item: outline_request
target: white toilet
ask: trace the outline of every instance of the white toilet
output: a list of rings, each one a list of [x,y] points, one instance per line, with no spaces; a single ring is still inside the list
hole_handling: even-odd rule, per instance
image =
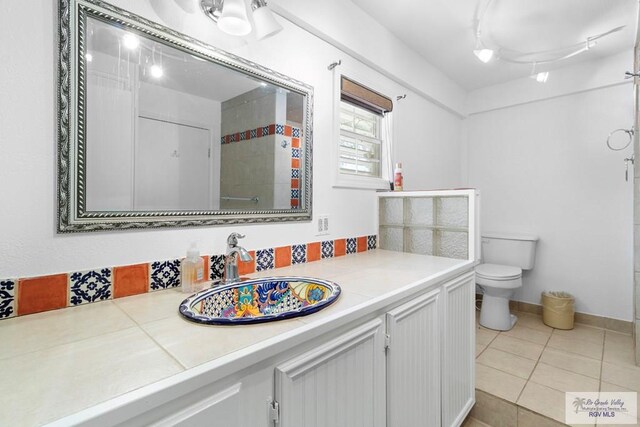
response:
[[[535,260],[535,249],[538,238],[533,236],[495,233],[484,232],[482,236],[482,263],[475,268],[476,276],[476,282],[483,291],[483,298],[480,316],[480,324],[486,328],[503,331],[510,330],[516,323],[517,317],[509,312],[509,301],[515,290],[522,286],[522,270],[529,270],[533,268]]]

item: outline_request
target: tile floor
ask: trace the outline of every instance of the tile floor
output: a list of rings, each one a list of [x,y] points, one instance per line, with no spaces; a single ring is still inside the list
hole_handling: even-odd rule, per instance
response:
[[[477,324],[476,347],[476,388],[487,393],[557,421],[564,422],[565,391],[636,391],[640,394],[640,367],[635,366],[632,335],[576,324],[573,330],[557,330],[544,325],[540,316],[527,313],[517,313],[519,319],[512,331],[500,332],[487,329]],[[484,424],[467,424],[471,426]]]

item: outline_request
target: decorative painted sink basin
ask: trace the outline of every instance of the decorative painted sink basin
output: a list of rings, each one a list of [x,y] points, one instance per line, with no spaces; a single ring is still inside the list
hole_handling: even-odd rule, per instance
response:
[[[205,290],[193,295],[182,302],[179,308],[180,313],[188,320],[204,324],[227,325],[249,324],[273,321],[307,315],[318,311],[332,304],[337,299],[342,289],[335,283],[319,279],[306,277],[268,277],[239,282]]]

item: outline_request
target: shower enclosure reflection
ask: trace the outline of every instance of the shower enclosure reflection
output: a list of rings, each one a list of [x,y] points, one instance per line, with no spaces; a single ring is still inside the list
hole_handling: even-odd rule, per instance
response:
[[[86,212],[216,211],[221,210],[245,211],[294,209],[300,208],[304,105],[303,95],[217,63],[205,60],[188,52],[89,16],[86,26],[86,64],[85,142]]]

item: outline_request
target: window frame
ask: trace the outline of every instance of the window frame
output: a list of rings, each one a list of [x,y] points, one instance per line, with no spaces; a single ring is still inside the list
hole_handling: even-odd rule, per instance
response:
[[[372,81],[365,76],[345,66],[344,62],[333,70],[334,93],[333,124],[332,164],[333,172],[333,187],[340,188],[380,190],[390,190],[390,178],[387,166],[388,162],[387,147],[388,142],[385,137],[387,133],[384,117],[381,117],[379,122],[380,126],[380,177],[374,177],[347,173],[340,171],[340,139],[342,134],[341,129],[341,77],[344,76],[361,84],[376,90],[383,90],[386,88],[379,88],[380,84]],[[365,135],[355,134],[364,139],[368,138]]]

